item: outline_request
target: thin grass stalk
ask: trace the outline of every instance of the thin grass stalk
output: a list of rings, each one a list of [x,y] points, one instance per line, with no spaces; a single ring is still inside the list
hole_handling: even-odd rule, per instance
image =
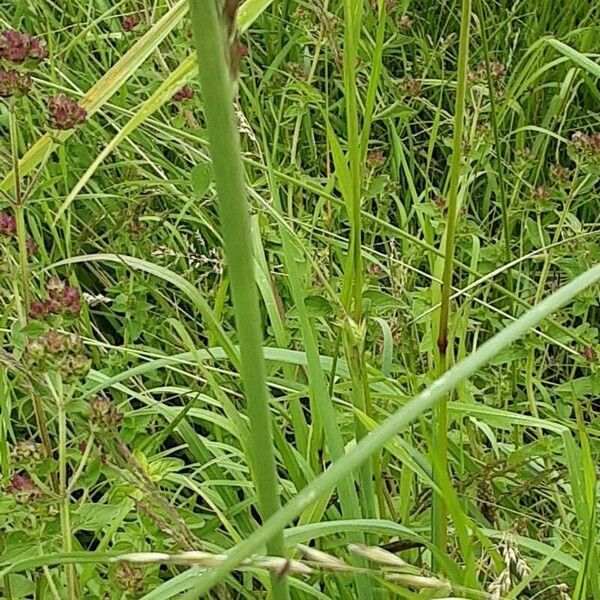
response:
[[[22,326],[27,324],[29,305],[29,270],[27,244],[27,234],[25,222],[25,196],[22,192],[18,145],[18,127],[17,118],[14,106],[9,106],[9,127],[13,180],[14,191],[13,202],[17,231],[17,242],[19,259],[18,276],[19,285],[15,282],[15,293],[20,286],[19,292],[22,302],[18,304],[19,319]],[[45,457],[52,457],[52,448],[42,401],[38,394],[33,394],[32,400],[37,424],[42,440]],[[57,482],[55,477],[51,476],[54,491],[57,491]]]
[[[62,382],[59,378],[55,383],[51,377],[47,375],[46,382],[56,404],[58,425],[58,485],[59,509],[63,552],[68,554],[72,552],[72,540],[70,510],[70,496],[68,488],[67,457],[67,424],[66,405],[69,399],[64,397]],[[76,600],[79,596],[75,568],[73,564],[65,565],[65,571],[67,583],[67,600]]]
[[[333,461],[339,459],[345,453],[343,438],[337,420],[337,416],[319,360],[319,353],[317,340],[305,302],[306,293],[302,286],[297,264],[297,256],[292,237],[285,227],[280,225],[279,231],[283,246],[285,263],[302,333],[302,337],[308,361],[308,372],[310,392],[322,423],[326,443]],[[347,518],[361,518],[361,509],[356,490],[354,477],[349,477],[338,485],[339,498],[343,515]],[[371,581],[364,577],[356,576],[357,600],[367,600],[373,597]],[[282,210],[278,188],[271,170],[270,172],[271,182],[275,209],[282,214]],[[348,542],[364,542],[364,535],[360,533],[348,535]]]
[[[22,324],[26,324],[29,305],[29,279],[28,256],[26,241],[27,241],[24,213],[24,200],[21,189],[21,181],[19,169],[18,134],[17,116],[14,105],[9,106],[9,124],[12,164],[14,176],[14,194],[13,201],[17,231],[17,236],[19,260],[19,278],[21,285],[21,296],[23,303],[23,311],[21,311],[21,317]]]
[[[216,3],[212,0],[189,0],[191,19],[200,70],[200,81],[219,204],[221,228],[228,268],[241,357],[241,373],[246,396],[251,427],[250,446],[252,472],[256,485],[261,515],[265,521],[280,509],[280,502],[269,407],[269,398],[266,383],[266,371],[262,347],[261,317],[255,280],[253,254],[250,233],[250,215],[245,186],[238,132],[234,122],[233,99],[233,88],[227,65],[223,25],[219,17]],[[285,577],[272,576],[272,597],[284,600],[289,596]],[[269,542],[268,553],[280,556],[284,554],[283,535],[280,530]]]
[[[327,493],[343,479],[367,461],[407,426],[425,412],[444,400],[451,391],[485,365],[498,353],[529,331],[541,321],[560,308],[590,286],[600,282],[600,265],[595,265],[532,308],[481,346],[473,353],[449,369],[419,394],[393,414],[368,436],[359,441],[355,447],[318,476],[261,527],[228,553],[223,563],[212,571],[199,576],[195,571],[189,575],[193,582],[181,600],[194,600],[206,593],[221,581],[240,564],[255,553],[277,533],[309,506],[323,493]]]
[[[448,330],[453,274],[456,224],[458,207],[458,197],[462,157],[462,142],[465,113],[465,105],[468,71],[469,30],[471,14],[471,0],[463,0],[462,4],[459,49],[452,160],[450,170],[450,181],[445,238],[444,259],[437,345],[438,350],[437,363],[437,376],[441,376],[448,370],[448,356],[449,334]],[[434,481],[439,481],[438,469],[447,474],[448,432],[448,411],[446,398],[436,406],[433,417],[433,438],[432,449],[436,456],[437,467],[434,471]],[[445,552],[447,544],[447,509],[443,498],[438,494],[434,494],[432,505],[432,536],[434,544],[441,552]]]
[[[489,94],[490,106],[490,120],[494,138],[496,165],[498,180],[498,188],[500,199],[503,237],[505,257],[506,263],[511,261],[510,232],[507,199],[504,178],[504,166],[502,158],[500,139],[495,98],[495,88],[491,70],[490,57],[487,35],[485,28],[484,14],[483,9],[482,0],[476,0],[482,46],[483,50]]]
[[[301,251],[296,245],[291,231],[285,224],[284,219],[285,215],[281,199],[280,190],[269,149],[269,143],[266,136],[267,127],[257,105],[256,114],[261,122],[263,143],[265,150],[265,159],[274,209],[281,217],[278,229],[282,244],[285,267],[294,304],[296,308],[303,342],[308,362],[308,377],[313,421],[312,426],[322,428],[326,444],[331,457],[335,461],[345,453],[344,440],[341,432],[332,398],[334,389],[327,385],[325,373],[321,366],[317,336],[305,303],[307,293],[303,284],[298,262],[302,260]],[[347,519],[361,518],[361,510],[354,476],[350,477],[339,483],[338,492],[342,513]],[[365,576],[357,576],[355,580],[356,584],[356,595],[358,600],[368,600],[373,598],[372,584]],[[347,538],[350,543],[364,543],[365,537],[362,532],[349,533]],[[335,365],[337,361],[337,353],[335,351],[333,372],[331,376],[331,387],[335,381]],[[272,148],[277,148],[277,136],[270,143]],[[293,194],[293,187],[289,188],[289,195]],[[339,348],[339,333],[336,348]]]
[[[357,409],[371,416],[372,410],[364,356],[363,305],[363,292],[364,278],[361,253],[362,245],[361,195],[363,160],[361,153],[361,142],[359,124],[358,92],[356,78],[356,64],[358,57],[358,44],[361,30],[362,0],[344,0],[344,86],[346,102],[346,113],[350,186],[350,195],[347,199],[351,233],[350,250],[344,275],[344,284],[342,292],[342,304],[353,322],[345,323],[342,337],[352,381],[352,402]],[[377,495],[374,479],[378,458],[374,456],[372,464],[365,464],[360,473],[360,491],[363,517],[378,517],[376,503]],[[355,434],[357,439],[364,437],[367,432],[362,423],[355,418]]]

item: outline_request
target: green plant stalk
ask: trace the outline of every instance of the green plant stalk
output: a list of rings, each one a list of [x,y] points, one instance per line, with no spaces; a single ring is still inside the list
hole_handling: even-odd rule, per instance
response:
[[[437,372],[439,377],[448,369],[448,355],[449,335],[448,328],[452,287],[456,226],[462,153],[462,140],[464,124],[468,63],[469,29],[471,16],[471,0],[462,0],[457,82],[452,160],[450,170],[450,183],[445,238],[444,261],[443,269],[437,345],[438,350],[437,363]],[[447,474],[448,435],[448,417],[447,398],[436,406],[433,417],[433,431],[432,450],[436,457],[434,473],[434,482],[439,480],[438,469]],[[438,494],[434,494],[432,505],[432,536],[434,544],[442,552],[446,552],[447,540],[447,509],[443,498]]]
[[[46,376],[47,385],[51,391],[57,406],[58,432],[58,491],[60,502],[59,508],[60,516],[61,533],[63,542],[63,552],[72,553],[72,542],[70,512],[70,503],[68,490],[67,459],[67,427],[65,399],[63,394],[62,383],[59,379],[57,387],[50,377]],[[64,566],[67,580],[67,596],[69,600],[77,600],[78,594],[75,567],[73,564]]]
[[[329,493],[332,488],[380,450],[408,425],[447,396],[457,386],[489,362],[494,356],[588,287],[600,281],[600,265],[595,265],[532,308],[481,346],[469,356],[449,369],[419,394],[393,414],[368,436],[359,441],[355,447],[318,476],[260,528],[227,554],[227,559],[217,568],[200,576],[194,571],[189,574],[191,587],[181,600],[195,600],[221,581],[244,560],[252,555],[323,494]]]
[[[331,456],[334,461],[344,455],[344,445],[335,410],[323,370],[320,365],[318,343],[305,302],[306,293],[303,288],[298,267],[298,253],[291,235],[285,226],[280,225],[279,230],[284,252],[284,259],[292,294],[298,315],[304,346],[308,361],[308,372],[310,393],[323,426],[325,440]],[[339,484],[339,497],[343,515],[347,518],[360,518],[361,512],[354,477],[349,477]],[[372,587],[367,578],[358,576],[355,579],[358,600],[367,600],[373,597]],[[282,210],[278,187],[272,170],[270,170],[271,185],[274,206],[282,215]],[[365,543],[364,534],[348,534],[348,542]]]
[[[27,242],[27,234],[24,215],[25,201],[21,191],[21,181],[19,165],[18,138],[18,126],[14,106],[9,106],[9,126],[14,188],[13,206],[17,229],[17,239],[19,258],[19,272],[20,292],[23,305],[19,305],[19,317],[22,327],[27,324],[29,305],[29,272]],[[33,394],[32,401],[38,427],[42,440],[44,451],[46,457],[52,457],[52,449],[43,404],[38,394]],[[51,476],[54,491],[57,491],[56,480]]]
[[[280,502],[266,380],[266,371],[262,348],[261,318],[255,281],[253,255],[250,234],[250,217],[245,186],[238,132],[234,122],[232,83],[228,71],[223,27],[214,0],[190,0],[190,14],[200,70],[200,81],[219,204],[222,234],[230,281],[240,349],[242,379],[247,399],[251,431],[250,441],[252,472],[255,480],[262,518],[266,520],[280,509]],[[278,600],[285,600],[289,595],[286,578],[273,575],[272,580],[272,597]],[[283,535],[281,531],[269,541],[268,552],[274,555],[284,555]]]
[[[293,301],[296,308],[308,364],[309,389],[313,414],[313,428],[317,421],[323,430],[325,439],[331,458],[335,461],[345,453],[344,443],[332,398],[333,389],[327,385],[324,371],[321,365],[317,338],[313,324],[305,303],[307,295],[298,264],[306,257],[295,241],[291,229],[284,220],[284,214],[277,177],[269,151],[269,143],[265,134],[266,126],[257,105],[255,112],[261,121],[266,164],[274,210],[280,216],[279,233],[281,239],[285,266]],[[338,490],[342,514],[347,518],[361,518],[361,510],[354,477],[349,477],[340,482]],[[356,576],[356,595],[359,600],[366,600],[373,597],[372,583],[366,577]],[[362,532],[348,534],[347,541],[354,543],[365,543],[365,537]],[[335,380],[335,368],[338,352],[334,352],[331,382],[332,387]],[[272,147],[277,147],[276,137],[271,143]],[[289,194],[293,194],[293,187],[290,185]],[[338,342],[340,335],[338,331]]]
[[[19,277],[21,284],[21,295],[24,306],[24,314],[21,312],[21,320],[23,325],[26,324],[29,307],[29,275],[27,245],[27,237],[24,214],[24,198],[22,197],[19,167],[18,133],[17,119],[14,104],[9,109],[9,124],[12,164],[14,176],[14,191],[13,204],[17,229],[17,236],[19,259]]]
[[[363,308],[362,300],[364,280],[361,251],[362,242],[361,195],[363,159],[361,152],[361,140],[359,130],[358,92],[356,78],[356,64],[358,56],[358,43],[361,27],[362,1],[344,0],[344,84],[346,103],[346,112],[350,185],[348,203],[348,208],[351,232],[350,250],[344,275],[344,287],[342,291],[342,304],[354,323],[343,324],[342,338],[352,380],[352,402],[356,408],[371,416],[372,410],[364,356],[364,346],[362,338]],[[374,481],[375,469],[379,457],[373,456],[373,464],[366,463],[360,473],[360,492],[363,517],[377,517],[376,499],[377,495]],[[361,439],[367,432],[362,423],[355,417],[355,434],[357,439]],[[379,505],[383,504],[382,497]]]
[[[69,498],[67,491],[66,452],[66,412],[62,402],[58,409],[59,432],[59,491],[61,496],[60,505],[60,512],[61,530],[63,541],[63,549],[66,554],[72,552],[71,528]],[[67,565],[66,569],[68,596],[69,600],[74,600],[78,597],[75,570],[74,565]]]
[[[355,2],[351,0],[344,0],[344,7],[345,22],[344,27],[344,83],[346,102],[346,114],[348,135],[349,161],[351,188],[351,197],[349,201],[349,207],[351,230],[351,249],[349,258],[350,264],[351,284],[343,293],[343,302],[358,324],[362,318],[362,293],[363,281],[361,247],[362,238],[361,221],[361,176],[360,143],[358,115],[358,104],[356,79],[357,42],[360,20],[360,11],[362,7],[362,0]]]
[[[477,8],[483,52],[486,68],[486,73],[488,86],[490,97],[490,118],[494,139],[499,194],[500,198],[502,215],[501,214],[505,257],[506,263],[511,261],[510,232],[508,209],[508,205],[504,180],[504,167],[502,159],[499,131],[495,98],[495,89],[491,71],[487,34],[485,30],[485,25],[482,0],[477,0]]]

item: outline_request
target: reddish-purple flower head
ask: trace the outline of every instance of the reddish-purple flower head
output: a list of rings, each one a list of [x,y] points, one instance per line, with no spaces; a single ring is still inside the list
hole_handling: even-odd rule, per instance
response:
[[[128,15],[123,19],[122,24],[122,28],[125,32],[129,32],[139,25],[140,21],[139,17],[135,15]]]
[[[172,99],[176,102],[181,102],[192,99],[194,96],[194,91],[191,86],[186,85],[173,95]]]
[[[53,97],[48,101],[49,117],[50,126],[54,129],[59,130],[68,130],[87,122],[87,111],[76,102],[68,99],[66,95],[61,93]]]
[[[39,487],[26,475],[14,474],[11,479],[10,484],[7,488],[8,493],[12,495],[19,503],[26,503],[41,499],[43,494]]]
[[[39,61],[45,59],[48,55],[44,41],[28,34],[24,34],[12,29],[8,29],[0,34],[0,57],[12,63],[19,64],[29,60],[34,61]]]
[[[13,216],[6,212],[0,212],[0,236],[13,236],[16,232],[16,220]]]
[[[36,253],[38,249],[38,246],[36,242],[33,238],[29,237],[26,241],[26,247],[28,255],[32,255]]]
[[[28,313],[29,317],[34,320],[42,320],[46,317],[47,311],[46,307],[45,302],[40,301],[36,301],[30,304]]]
[[[77,288],[69,286],[65,286],[63,290],[62,295],[63,304],[67,312],[75,315],[79,314],[81,307],[81,298],[79,290]]]
[[[1,66],[0,67],[0,96],[5,98],[15,96],[23,96],[27,95],[31,87],[32,83],[31,75],[28,73],[20,73],[15,70],[8,70]]]

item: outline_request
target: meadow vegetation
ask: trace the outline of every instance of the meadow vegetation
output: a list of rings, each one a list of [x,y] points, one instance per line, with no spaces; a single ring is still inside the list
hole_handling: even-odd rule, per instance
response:
[[[585,0],[195,0],[3,0],[0,11],[0,597],[12,600],[253,598],[292,599],[600,600],[599,488],[600,428],[600,202],[600,3]]]

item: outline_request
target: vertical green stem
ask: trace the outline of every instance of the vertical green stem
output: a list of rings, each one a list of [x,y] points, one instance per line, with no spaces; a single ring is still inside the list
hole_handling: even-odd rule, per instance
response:
[[[495,90],[491,69],[487,36],[485,25],[482,0],[477,0],[477,8],[481,38],[486,67],[486,73],[490,98],[490,118],[494,139],[499,194],[500,198],[502,215],[501,214],[505,257],[506,263],[511,261],[510,232],[507,199],[504,178],[504,167],[502,159],[499,131],[496,107]],[[509,278],[511,272],[508,271]]]
[[[63,552],[72,553],[72,539],[70,513],[70,502],[68,486],[67,459],[67,432],[66,403],[68,399],[64,398],[62,383],[59,378],[57,383],[47,374],[46,381],[55,401],[57,409],[58,431],[58,493],[60,501],[59,507],[62,541],[63,539]],[[65,569],[67,581],[67,600],[76,600],[78,596],[78,589],[76,577],[75,564],[66,564]]]
[[[355,407],[368,415],[372,413],[369,387],[364,358],[363,303],[362,299],[364,280],[361,251],[362,247],[361,193],[363,162],[359,123],[358,91],[356,77],[356,66],[358,58],[358,44],[361,30],[362,0],[344,0],[344,85],[346,105],[346,119],[348,143],[348,156],[350,179],[350,196],[347,200],[351,233],[349,257],[347,261],[342,294],[342,304],[353,322],[345,325],[342,337],[352,381],[352,402]],[[376,503],[377,495],[373,477],[380,475],[375,473],[379,460],[377,456],[370,462],[365,464],[360,471],[360,492],[363,517],[378,517]],[[355,434],[358,440],[368,432],[357,417],[355,423]]]
[[[245,186],[238,132],[234,120],[232,85],[227,65],[227,51],[222,23],[215,0],[189,0],[191,17],[200,70],[200,81],[219,203],[221,229],[231,285],[232,297],[240,348],[242,378],[246,395],[251,428],[250,445],[252,470],[256,485],[262,518],[266,520],[280,509],[280,501],[271,427],[261,327],[261,317],[254,275],[252,245],[250,235],[250,217]],[[289,595],[286,579],[275,574],[272,578],[272,599],[285,600]],[[282,556],[284,548],[282,530],[269,543],[267,549],[270,554]]]
[[[438,349],[438,377],[447,372],[449,337],[448,328],[452,287],[456,226],[462,155],[462,139],[463,135],[468,66],[469,29],[471,14],[471,0],[462,0],[459,50],[452,159],[450,171],[450,181],[444,250],[444,259],[437,345]],[[447,404],[448,398],[444,398],[435,408],[433,416],[433,451],[436,456],[434,471],[434,480],[439,483],[441,471],[446,476],[448,466],[447,462],[448,444],[447,436],[448,430],[448,411]],[[435,494],[433,500],[432,534],[434,543],[442,552],[446,553],[447,541],[447,508],[443,499],[439,494]]]
[[[29,271],[28,267],[27,238],[24,215],[24,198],[22,197],[19,167],[18,134],[17,119],[14,105],[9,108],[9,124],[12,164],[14,176],[14,196],[13,200],[14,206],[15,218],[17,226],[17,236],[19,256],[19,275],[21,283],[21,291],[24,307],[24,314],[21,320],[26,321],[26,317],[29,307]]]
[[[20,292],[23,304],[18,307],[20,322],[22,326],[26,325],[29,306],[29,272],[27,242],[27,233],[25,223],[25,197],[22,192],[19,166],[18,133],[17,119],[14,105],[10,105],[9,110],[9,125],[12,163],[14,178],[14,189],[13,206],[17,228],[17,238],[19,258],[19,270]],[[52,449],[42,401],[37,392],[32,399],[35,414],[46,457],[52,457]],[[53,487],[56,491],[57,487],[55,478],[51,476]]]
[[[67,490],[67,476],[66,447],[67,443],[66,436],[66,410],[61,400],[58,410],[59,440],[59,482],[60,504],[60,513],[61,529],[63,541],[63,549],[65,553],[72,553],[72,543],[70,513],[69,498]],[[69,600],[75,600],[77,597],[77,588],[75,570],[73,563],[65,566],[67,578],[67,582],[68,596]]]
[[[356,70],[358,33],[357,21],[360,22],[359,16],[362,9],[362,1],[344,0],[345,21],[344,54],[344,86],[346,98],[346,113],[348,136],[348,142],[352,188],[351,209],[351,230],[352,292],[348,301],[352,303],[352,316],[358,324],[362,318],[362,293],[363,281],[361,247],[362,237],[361,208],[361,174],[360,145],[357,90],[356,85]]]

